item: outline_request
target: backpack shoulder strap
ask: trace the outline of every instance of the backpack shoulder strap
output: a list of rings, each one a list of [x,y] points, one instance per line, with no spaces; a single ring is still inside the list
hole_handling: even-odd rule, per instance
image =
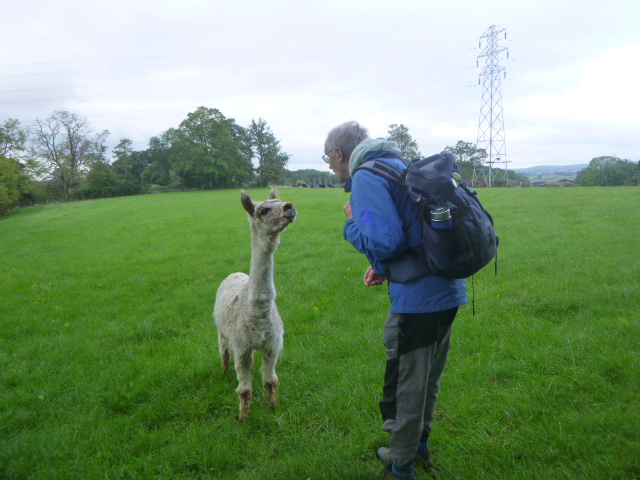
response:
[[[378,159],[372,159],[365,162],[357,168],[353,173],[354,177],[357,171],[362,170],[367,170],[395,184],[405,186],[405,172],[401,173],[395,168],[384,162]],[[399,157],[406,165],[408,165],[406,161]]]

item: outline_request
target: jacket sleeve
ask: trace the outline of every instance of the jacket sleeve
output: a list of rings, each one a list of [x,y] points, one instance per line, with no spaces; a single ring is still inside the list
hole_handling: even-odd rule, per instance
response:
[[[380,275],[388,274],[381,263],[396,258],[409,248],[401,216],[393,199],[390,189],[394,187],[385,179],[365,170],[361,170],[354,176],[351,200],[353,219],[347,221],[344,228],[344,237],[349,242],[360,252],[366,255],[376,273]]]

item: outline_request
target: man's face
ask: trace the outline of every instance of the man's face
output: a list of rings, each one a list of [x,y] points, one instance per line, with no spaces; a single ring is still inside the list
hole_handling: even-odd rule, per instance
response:
[[[346,182],[349,178],[349,164],[348,160],[344,157],[342,149],[340,147],[333,149],[328,149],[325,144],[325,154],[329,159],[329,167],[334,173],[337,177],[340,182]]]

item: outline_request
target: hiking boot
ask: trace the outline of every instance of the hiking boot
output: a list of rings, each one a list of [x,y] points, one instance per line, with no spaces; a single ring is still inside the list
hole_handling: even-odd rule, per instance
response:
[[[396,474],[393,470],[393,462],[390,448],[385,447],[381,447],[377,450],[377,454],[379,458],[385,465],[385,470],[380,478],[383,480],[392,480],[401,478],[414,479],[413,468],[412,466],[408,466],[409,476],[401,477]]]
[[[377,451],[377,455],[380,460],[386,465],[391,466],[393,461],[392,456],[392,454],[390,448],[384,447],[380,447]]]
[[[429,470],[435,467],[434,459],[431,455],[428,449],[427,449],[425,454],[416,453],[416,456],[414,460],[414,465],[424,468],[425,470]]]
[[[434,467],[434,460],[427,448],[426,454],[422,454],[416,453],[414,460],[414,465],[424,468],[426,471]],[[392,454],[390,448],[384,447],[380,447],[377,451],[377,456],[385,465],[389,466],[393,463]]]
[[[381,480],[397,480],[403,478],[403,477],[399,477],[395,475],[391,469],[391,466],[386,466],[382,474],[379,478]],[[412,477],[404,477],[406,478],[411,479],[415,479],[415,478],[412,473]]]

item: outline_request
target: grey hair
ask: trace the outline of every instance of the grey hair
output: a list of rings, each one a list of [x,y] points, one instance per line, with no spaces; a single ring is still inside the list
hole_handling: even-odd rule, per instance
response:
[[[350,159],[352,152],[359,143],[368,138],[368,130],[353,120],[342,124],[332,129],[329,133],[325,142],[325,148],[329,151],[337,149],[339,147],[341,148],[346,159]]]

